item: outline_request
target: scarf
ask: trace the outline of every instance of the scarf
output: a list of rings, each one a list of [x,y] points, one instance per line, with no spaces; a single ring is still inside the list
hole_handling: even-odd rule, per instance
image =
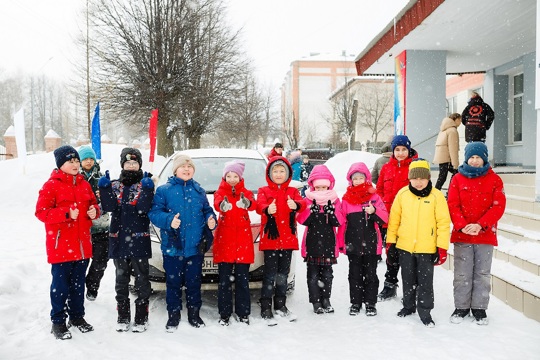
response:
[[[143,173],[141,169],[140,169],[136,171],[128,170],[122,170],[120,175],[119,180],[124,186],[130,186],[141,181],[143,177]]]
[[[421,197],[427,197],[431,192],[432,188],[432,184],[431,180],[430,180],[425,188],[421,190],[418,190],[415,188],[409,183],[409,190],[415,195]]]
[[[458,167],[458,171],[464,176],[468,178],[475,178],[480,177],[486,174],[490,168],[490,165],[488,161],[487,163],[485,163],[483,167],[475,167],[468,165],[470,164],[464,163]]]
[[[351,204],[356,205],[360,205],[367,202],[371,199],[372,195],[376,193],[376,189],[372,185],[372,184],[368,182],[363,183],[356,186],[348,186],[346,192],[343,197],[343,200],[345,200]]]
[[[327,205],[329,199],[333,204],[338,197],[338,196],[335,190],[331,189],[328,190],[320,191],[316,191],[306,190],[305,195],[306,198],[310,200],[310,203],[312,203],[314,199],[318,205]]]

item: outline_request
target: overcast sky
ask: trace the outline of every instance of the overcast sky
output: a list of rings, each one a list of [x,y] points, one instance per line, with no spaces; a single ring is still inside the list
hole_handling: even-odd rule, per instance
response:
[[[291,62],[307,55],[311,52],[332,53],[339,54],[344,50],[349,54],[357,55],[393,18],[405,5],[408,0],[386,0],[382,1],[364,0],[267,0],[224,0],[229,6],[229,14],[232,26],[236,28],[243,27],[243,38],[248,55],[252,58],[259,78],[264,82],[278,89],[286,74]],[[72,44],[79,28],[84,28],[84,20],[80,13],[85,4],[85,0],[0,0],[0,67],[12,71],[20,69],[26,72],[43,73],[60,77],[67,72],[74,50]]]

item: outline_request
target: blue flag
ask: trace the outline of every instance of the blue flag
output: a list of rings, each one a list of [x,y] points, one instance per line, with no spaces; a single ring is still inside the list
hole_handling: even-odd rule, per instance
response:
[[[100,112],[99,101],[96,106],[94,116],[92,122],[91,137],[92,147],[95,153],[96,153],[96,157],[98,160],[101,159],[101,144],[100,121]]]

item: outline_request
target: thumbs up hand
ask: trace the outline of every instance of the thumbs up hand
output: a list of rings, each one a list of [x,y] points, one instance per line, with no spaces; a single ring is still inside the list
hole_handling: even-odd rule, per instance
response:
[[[276,202],[275,198],[270,205],[269,205],[267,209],[267,213],[271,215],[276,213],[277,209]]]
[[[313,201],[310,207],[310,209],[311,213],[318,214],[320,211],[320,207],[317,203],[315,199],[313,199]]]
[[[296,202],[290,198],[289,194],[288,197],[287,203],[288,207],[292,210],[296,210],[298,206]]]
[[[251,203],[245,196],[243,192],[241,192],[240,198],[236,203],[237,207],[240,208],[244,209],[248,209],[251,204]]]
[[[89,208],[89,210],[87,212],[88,217],[93,220],[96,217],[97,213],[96,209],[93,204]]]
[[[111,186],[109,171],[107,170],[104,176],[101,177],[98,182],[98,187],[103,188],[107,188]]]
[[[323,207],[323,209],[325,213],[330,215],[334,214],[335,210],[335,206],[331,203],[331,200],[328,200],[328,204]]]
[[[364,209],[367,214],[371,214],[375,213],[376,209],[375,208],[371,202],[369,202],[369,206],[365,207]]]
[[[150,174],[146,172],[145,171],[143,179],[141,180],[141,184],[142,188],[147,189],[153,189],[154,187],[154,183],[151,178],[151,174]]]
[[[176,229],[178,229],[181,223],[181,220],[179,218],[180,214],[178,212],[174,217],[172,221],[171,222],[171,228]]]
[[[227,196],[224,196],[224,198],[222,202],[220,204],[220,208],[221,212],[226,212],[232,209],[232,205],[233,204],[229,203]]]
[[[76,203],[74,203],[74,204],[70,206],[69,215],[71,219],[75,220],[77,219],[79,214],[79,210]]]

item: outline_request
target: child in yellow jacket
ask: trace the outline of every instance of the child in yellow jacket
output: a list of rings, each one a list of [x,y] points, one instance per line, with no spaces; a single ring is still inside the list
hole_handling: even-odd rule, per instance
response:
[[[440,191],[432,186],[429,162],[423,159],[417,159],[410,164],[408,177],[410,181],[409,186],[402,188],[397,194],[392,206],[389,219],[387,237],[387,254],[391,247],[396,247],[399,252],[399,260],[402,271],[403,291],[403,307],[396,315],[403,317],[413,314],[418,309],[419,316],[423,324],[428,327],[434,327],[435,324],[430,313],[434,306],[433,277],[434,265],[441,265],[446,261],[450,235],[450,216],[445,197]]]

